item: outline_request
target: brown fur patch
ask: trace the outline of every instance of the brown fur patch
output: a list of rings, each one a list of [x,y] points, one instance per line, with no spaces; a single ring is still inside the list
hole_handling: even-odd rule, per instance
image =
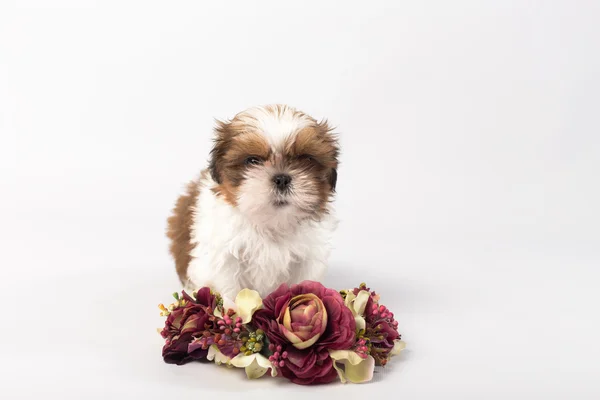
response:
[[[293,141],[291,138],[286,145],[286,157],[292,166],[303,169],[312,175],[314,179],[322,183],[319,187],[319,195],[321,199],[321,210],[325,209],[326,205],[335,189],[337,181],[337,174],[339,149],[336,137],[331,133],[332,129],[328,126],[327,122],[321,122],[303,129],[296,136]]]
[[[330,128],[325,124],[319,124],[315,126],[310,126],[299,131],[294,139],[290,139],[286,144],[286,156],[291,159],[305,156],[309,156],[326,168],[337,168],[338,147],[336,139],[330,132]]]
[[[233,206],[237,206],[237,194],[238,190],[237,187],[232,186],[231,182],[225,181],[224,182],[211,189],[215,194],[221,196],[228,203]]]
[[[217,135],[212,153],[211,170],[213,174],[213,179],[219,184],[212,190],[217,194],[222,195],[225,201],[234,206],[237,204],[237,197],[238,189],[244,177],[244,173],[247,168],[245,161],[250,156],[256,157],[262,160],[268,160],[270,153],[270,146],[263,136],[256,132],[245,130],[244,127],[238,124],[230,124],[221,122],[216,130]]]
[[[264,160],[268,158],[271,152],[270,146],[266,139],[259,133],[250,131],[239,134],[232,138],[230,147],[225,158],[230,164],[237,164],[242,163],[248,155],[256,156]]]
[[[199,194],[199,187],[197,181],[192,181],[187,186],[185,194],[181,195],[178,199],[175,206],[172,211],[173,215],[168,218],[167,236],[171,241],[170,248],[170,252],[175,262],[176,271],[183,285],[188,279],[187,270],[190,262],[192,258],[190,254],[194,247],[191,241],[191,230],[193,222],[193,209]]]

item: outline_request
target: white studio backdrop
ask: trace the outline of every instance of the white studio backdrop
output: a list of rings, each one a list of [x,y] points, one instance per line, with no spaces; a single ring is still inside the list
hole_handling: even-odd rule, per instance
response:
[[[163,2],[147,1],[3,1],[0,5],[0,298],[4,306],[1,319],[0,391],[7,400],[51,395],[60,398],[198,398],[204,396],[291,396],[371,398],[393,392],[403,399],[598,398],[599,321],[600,213],[600,94],[600,4],[596,1],[295,1]],[[339,289],[366,281],[395,313],[409,348],[369,385],[307,388],[270,380],[247,382],[241,373],[200,364],[177,367],[161,363],[158,304],[179,288],[164,236],[165,218],[185,183],[206,166],[214,118],[227,119],[248,106],[284,102],[337,125],[342,147],[337,206],[341,222],[326,284]]]

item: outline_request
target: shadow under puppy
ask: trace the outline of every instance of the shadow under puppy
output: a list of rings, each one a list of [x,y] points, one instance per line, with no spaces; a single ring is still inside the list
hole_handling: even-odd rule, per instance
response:
[[[306,279],[319,281],[323,277],[330,252],[330,239],[337,225],[331,205],[336,186],[339,148],[337,140],[326,121],[319,122],[302,112],[283,104],[251,108],[238,114],[230,121],[216,123],[215,140],[208,167],[198,178],[188,184],[186,193],[179,198],[168,222],[167,236],[171,239],[170,251],[175,261],[176,270],[185,289],[191,291],[207,285],[229,298],[233,298],[242,287],[256,290],[264,297],[282,283],[297,283]]]

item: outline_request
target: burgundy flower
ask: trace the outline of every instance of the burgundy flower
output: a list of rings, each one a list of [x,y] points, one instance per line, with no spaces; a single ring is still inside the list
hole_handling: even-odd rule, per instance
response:
[[[200,336],[205,329],[205,326],[209,321],[212,311],[216,305],[216,299],[214,295],[210,293],[210,288],[203,288],[198,291],[195,299],[190,296],[184,291],[182,293],[182,298],[178,299],[168,316],[161,334],[166,340],[162,353],[164,361],[168,363],[181,365],[194,360],[198,360],[206,357],[207,353],[207,349],[195,348],[188,352],[188,348],[194,337]]]
[[[394,314],[388,310],[385,306],[379,304],[379,296],[374,292],[370,291],[363,283],[359,288],[354,288],[354,295],[358,294],[359,291],[364,290],[370,292],[370,295],[365,308],[365,316],[366,328],[363,337],[369,341],[370,345],[370,355],[374,358],[377,365],[385,365],[389,359],[396,340],[400,340],[401,336],[398,330],[398,323],[394,318]]]
[[[265,332],[271,344],[270,348],[273,352],[271,359],[278,367],[281,374],[297,384],[311,384],[328,383],[337,378],[337,373],[333,367],[333,362],[329,355],[329,350],[349,349],[355,342],[355,321],[351,311],[344,304],[344,300],[337,291],[326,288],[318,282],[305,281],[297,285],[282,284],[278,289],[263,300],[263,308],[254,314],[254,323]]]

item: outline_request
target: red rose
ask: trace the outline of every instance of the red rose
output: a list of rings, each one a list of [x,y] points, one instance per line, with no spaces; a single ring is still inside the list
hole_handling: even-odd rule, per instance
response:
[[[184,292],[182,298],[178,300],[175,307],[168,316],[161,334],[166,340],[162,353],[164,361],[167,363],[181,365],[194,360],[205,358],[208,350],[199,348],[188,353],[188,347],[194,338],[200,336],[209,320],[211,310],[216,306],[216,301],[215,296],[211,294],[209,288],[203,288],[198,291],[195,299]]]
[[[349,349],[355,342],[355,321],[352,313],[344,304],[343,298],[337,291],[326,288],[318,282],[305,281],[297,285],[282,284],[278,289],[263,300],[263,308],[254,314],[253,322],[265,332],[270,342],[273,353],[271,359],[283,376],[298,384],[312,384],[327,383],[336,379],[338,375],[333,366],[333,362],[329,355],[329,350],[338,350]]]

